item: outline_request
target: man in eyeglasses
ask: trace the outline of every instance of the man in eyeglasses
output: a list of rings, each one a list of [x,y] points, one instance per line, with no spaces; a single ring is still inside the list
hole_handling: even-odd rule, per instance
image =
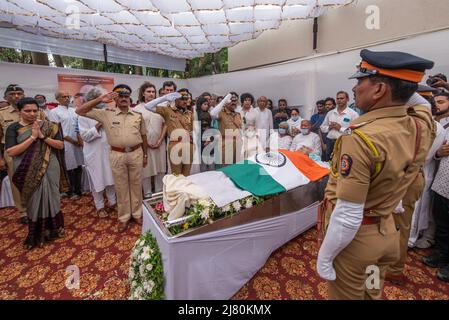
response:
[[[187,109],[191,97],[187,89],[181,89],[176,92],[169,93],[162,97],[151,101],[144,105],[146,109],[160,114],[164,118],[167,129],[167,133],[169,140],[168,151],[170,167],[173,174],[188,176],[190,173],[193,160],[193,153],[194,149],[193,142],[193,113]]]
[[[49,120],[53,122],[58,123],[61,125],[64,138],[65,163],[70,185],[70,191],[68,195],[70,198],[75,200],[79,199],[82,194],[81,188],[82,166],[84,163],[84,159],[82,149],[82,141],[77,132],[77,124],[78,118],[74,108],[69,108],[71,96],[67,91],[58,91],[55,95],[56,100],[59,102],[58,106],[50,111],[49,116]]]
[[[393,216],[393,212],[405,195],[410,187],[422,178],[422,167],[435,135],[435,128],[430,110],[424,106],[407,107],[406,103],[416,91],[427,70],[433,67],[434,62],[402,52],[374,52],[365,49],[360,52],[362,60],[358,72],[350,78],[358,80],[353,89],[357,106],[364,111],[363,115],[352,121],[347,131],[336,141],[331,164],[331,173],[325,192],[325,198],[321,207],[318,228],[320,241],[324,235],[317,259],[317,271],[320,276],[328,281],[329,299],[361,300],[366,299],[380,299],[387,268],[397,262],[400,256],[400,240]],[[421,189],[414,196],[414,202],[419,196]]]

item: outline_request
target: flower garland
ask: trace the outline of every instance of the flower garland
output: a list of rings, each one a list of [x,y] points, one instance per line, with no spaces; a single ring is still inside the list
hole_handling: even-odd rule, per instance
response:
[[[225,217],[234,215],[245,209],[248,209],[265,201],[269,197],[260,197],[252,195],[233,202],[221,208],[217,207],[212,201],[204,200],[199,200],[186,209],[185,217],[190,217],[183,224],[170,227],[168,229],[173,236],[189,229],[203,225],[207,223],[211,223],[215,220]],[[162,203],[157,203],[153,208],[162,221],[166,221],[168,215],[165,211]]]
[[[164,281],[162,260],[159,248],[157,242],[150,232],[147,232],[138,239],[132,251],[129,273],[130,293],[129,300],[160,300],[164,299]]]

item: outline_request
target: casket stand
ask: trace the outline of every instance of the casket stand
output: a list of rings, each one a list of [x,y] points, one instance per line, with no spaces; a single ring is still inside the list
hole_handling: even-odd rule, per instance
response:
[[[219,219],[210,224],[191,229],[175,236],[171,235],[152,209],[151,204],[161,200],[156,197],[145,201],[143,208],[143,223],[142,234],[150,230],[157,241],[162,255],[165,283],[164,287],[166,299],[190,299],[194,300],[229,299],[263,266],[273,251],[310,228],[316,224],[318,202],[323,198],[324,190],[328,177],[308,184],[273,197],[256,206],[242,211],[236,215]]]

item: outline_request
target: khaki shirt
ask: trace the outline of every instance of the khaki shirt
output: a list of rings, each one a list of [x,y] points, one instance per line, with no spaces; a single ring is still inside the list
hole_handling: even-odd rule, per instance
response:
[[[102,124],[107,136],[108,143],[112,146],[120,148],[133,147],[143,142],[142,135],[146,135],[146,130],[142,115],[139,113],[129,109],[127,113],[122,112],[119,108],[106,108],[104,109],[93,109],[86,114],[86,117],[96,120]]]
[[[397,106],[374,110],[365,114],[353,121],[351,127],[355,127],[369,138],[380,154],[377,158],[364,140],[357,135],[349,132],[342,136],[341,145],[336,147],[332,160],[332,172],[325,193],[327,198],[335,205],[337,199],[365,204],[365,216],[386,216],[392,213],[399,202],[404,196],[408,188],[415,179],[425,161],[429,149],[433,141],[434,124],[429,110],[420,110],[423,119],[407,115],[407,106]],[[413,118],[420,122],[421,140],[417,149],[417,127]],[[375,162],[381,162],[381,172],[374,178]],[[410,166],[411,172],[405,177],[405,171]]]
[[[20,121],[20,112],[15,108],[10,105],[11,106],[7,106],[0,109],[0,143],[3,144],[5,143],[5,139],[6,133],[7,128],[13,123]],[[41,109],[39,113],[38,119],[41,120],[47,119],[46,115],[45,114]]]
[[[223,109],[219,114],[218,118],[219,130],[223,138],[225,137],[226,130],[239,130],[239,134],[242,127],[242,118],[240,113],[238,112],[233,112],[227,109]]]
[[[167,128],[167,133],[170,141],[179,141],[178,137],[181,138],[183,137],[183,140],[190,139],[193,131],[193,115],[191,111],[187,110],[183,112],[178,109],[174,110],[169,106],[162,106],[158,105],[155,112],[163,117]],[[173,131],[175,133],[172,135]]]

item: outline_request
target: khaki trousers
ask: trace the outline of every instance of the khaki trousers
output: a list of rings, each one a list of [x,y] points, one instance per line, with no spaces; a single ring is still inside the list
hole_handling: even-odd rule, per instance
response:
[[[168,146],[168,153],[170,166],[172,174],[180,175],[181,174],[185,176],[189,176],[190,174],[193,158],[194,147],[192,143],[180,142],[175,142],[171,141]]]
[[[424,177],[422,173],[420,173],[412,184],[407,191],[403,199],[403,207],[406,212],[399,214],[393,214],[394,219],[396,226],[400,233],[400,257],[397,263],[391,266],[388,270],[390,274],[397,275],[402,275],[405,265],[407,257],[408,246],[408,242],[410,235],[411,228],[412,218],[414,211],[416,202],[420,197],[424,188],[425,181]]]
[[[13,182],[12,179],[14,172],[13,165],[13,161],[11,157],[5,152],[4,153],[4,157],[7,167],[7,173],[9,178],[12,191],[12,193],[14,201],[16,207],[20,213],[21,217],[26,217],[27,215],[26,208],[23,207],[21,199],[21,195],[19,191]]]
[[[124,153],[113,151],[110,152],[110,161],[115,187],[117,198],[118,218],[121,223],[126,223],[131,219],[131,215],[135,219],[140,219],[142,216],[142,179],[143,157],[143,152],[141,148],[129,153]]]
[[[366,225],[362,225],[352,242],[334,259],[333,263],[336,273],[336,281],[328,281],[328,291],[330,300],[351,300],[380,299],[381,297],[383,284],[388,266],[396,262],[399,257],[399,233],[396,229],[392,215],[387,218],[383,218],[380,224]]]

